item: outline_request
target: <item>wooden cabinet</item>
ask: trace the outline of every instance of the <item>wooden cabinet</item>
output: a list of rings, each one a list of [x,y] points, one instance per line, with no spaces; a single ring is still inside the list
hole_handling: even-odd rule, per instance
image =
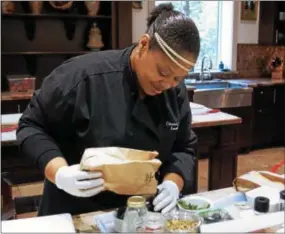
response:
[[[10,13],[1,12],[2,26],[1,43],[2,49],[1,54],[2,60],[1,81],[2,87],[1,92],[8,92],[8,88],[7,75],[20,75],[25,74],[36,77],[36,89],[40,88],[44,78],[50,74],[52,70],[69,58],[90,52],[92,50],[88,47],[89,41],[96,40],[97,44],[102,41],[103,46],[100,50],[120,49],[132,44],[132,1],[100,1],[100,6],[97,15],[93,16],[88,15],[86,7],[83,1],[74,1],[72,5],[69,9],[61,11],[52,7],[49,1],[44,2],[39,14],[33,14],[28,1],[14,1],[15,9]],[[27,105],[27,101],[2,101],[2,114],[22,112]],[[98,31],[90,39],[95,23]]]
[[[1,114],[6,114],[21,113],[25,110],[27,106],[30,101],[31,100],[11,100],[7,101],[2,101],[1,104]]]
[[[262,148],[268,146],[284,146],[284,138],[285,118],[284,114],[285,110],[284,95],[285,89],[285,85],[272,85],[268,86],[258,86],[253,89],[252,98],[252,106],[247,107],[227,108],[222,108],[221,111],[227,113],[237,116],[242,118],[242,123],[236,127],[236,142],[240,151],[249,150],[252,148]],[[188,96],[190,101],[193,101],[193,95],[195,95],[193,91],[188,91]],[[208,145],[204,142],[203,144]]]
[[[259,44],[276,45],[285,45],[285,20],[282,15],[285,14],[285,2],[283,1],[259,1],[260,5],[259,34]]]
[[[275,115],[276,121],[274,121],[275,125],[275,130],[273,136],[273,140],[275,145],[285,146],[285,141],[284,137],[285,133],[284,129],[285,127],[285,99],[285,86],[283,85],[281,86],[276,86],[274,90],[275,90]]]
[[[249,107],[224,108],[220,111],[240,117],[242,119],[242,123],[238,125],[237,124],[236,130],[237,128],[236,134],[236,138],[237,138],[236,142],[238,145],[239,150],[242,151],[246,150],[247,151],[251,148],[252,144],[252,134],[253,114],[253,110],[252,106],[248,106]]]
[[[253,133],[253,147],[261,147],[275,145],[284,145],[284,85],[277,85],[273,86],[260,87],[254,88],[253,97]]]

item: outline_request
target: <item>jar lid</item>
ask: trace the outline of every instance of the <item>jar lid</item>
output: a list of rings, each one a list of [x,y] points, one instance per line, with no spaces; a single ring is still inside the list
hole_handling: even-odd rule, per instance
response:
[[[268,198],[260,196],[258,197],[256,197],[255,200],[254,205],[254,209],[255,211],[264,213],[269,211],[269,202],[270,202]]]
[[[144,197],[140,196],[133,196],[129,198],[127,202],[127,206],[130,207],[135,208],[139,208],[145,206],[146,202],[146,199]]]
[[[284,190],[280,192],[280,198],[284,200],[285,200],[285,190]]]

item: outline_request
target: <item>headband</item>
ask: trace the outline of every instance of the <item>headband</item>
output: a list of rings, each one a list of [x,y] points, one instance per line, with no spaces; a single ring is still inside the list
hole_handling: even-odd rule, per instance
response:
[[[186,71],[189,72],[189,69],[187,68],[178,61],[173,57],[175,56],[184,62],[190,65],[195,66],[195,63],[192,62],[184,58],[174,51],[160,36],[156,31],[154,34],[154,35],[158,43],[161,48],[172,61],[181,68]],[[172,55],[168,52],[170,52],[174,55]]]

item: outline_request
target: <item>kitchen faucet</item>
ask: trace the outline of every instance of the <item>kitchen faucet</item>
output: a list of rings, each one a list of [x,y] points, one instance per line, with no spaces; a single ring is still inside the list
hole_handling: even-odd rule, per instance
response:
[[[212,68],[212,61],[210,57],[206,55],[204,57],[203,55],[202,62],[200,75],[199,77],[200,81],[203,81],[205,77],[205,76],[209,78],[210,80],[211,78],[211,71],[210,71]],[[205,60],[207,59],[209,60],[209,64],[208,68],[205,69],[204,66]],[[207,74],[204,73],[206,72]]]

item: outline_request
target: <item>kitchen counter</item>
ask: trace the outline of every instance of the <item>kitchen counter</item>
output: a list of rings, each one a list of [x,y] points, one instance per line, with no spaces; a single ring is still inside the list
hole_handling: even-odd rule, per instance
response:
[[[228,81],[232,82],[245,84],[249,87],[254,87],[263,86],[280,85],[284,85],[285,83],[285,79],[281,80],[273,80],[269,78],[250,78],[248,79],[231,79]]]
[[[192,114],[192,128],[197,128],[208,127],[226,125],[236,124],[240,124],[242,121],[242,119],[236,116],[222,112],[218,110],[215,110],[211,109],[199,104],[190,102],[190,106]]]
[[[100,232],[94,223],[94,216],[108,212],[108,211],[102,212],[104,211],[100,211],[96,212],[93,212],[79,215],[73,216],[73,223],[77,232],[84,233],[96,233]],[[222,189],[196,194],[198,195],[213,200],[211,201],[215,201],[221,198],[230,194],[234,193],[235,191],[233,187],[230,187]]]
[[[218,126],[224,125],[239,124],[242,122],[241,118],[237,117],[236,116],[221,112],[215,112],[217,113],[199,114],[192,114],[192,126],[194,129],[197,128],[205,127]]]
[[[211,190],[223,188],[231,186],[233,180],[236,176],[237,170],[237,153],[238,147],[236,143],[236,134],[237,128],[241,122],[241,119],[235,116],[220,112],[212,113],[212,110],[201,105],[193,103],[189,104],[192,110],[192,126],[198,138],[198,152],[201,154],[205,152],[204,150],[207,149],[205,154],[209,161],[208,165],[209,169],[208,190]],[[10,152],[15,152],[17,148],[16,135],[16,130],[1,133],[1,137],[2,153],[7,161],[6,165],[9,165],[10,168],[21,159],[16,153],[11,154]],[[17,124],[19,117],[20,119],[21,114],[13,114],[11,115],[2,115],[2,125],[9,125],[9,126]],[[198,172],[195,174],[196,178],[194,179],[195,183],[193,187],[193,191],[188,191],[185,193],[192,193],[197,191]],[[28,174],[24,179],[20,171],[15,171],[15,176],[19,175],[22,179],[27,181],[31,179]],[[4,171],[5,169],[4,164],[3,169]],[[16,149],[13,151],[11,148]],[[196,166],[197,170],[198,170],[198,166]]]
[[[25,93],[13,94],[9,92],[1,92],[1,101],[5,101],[20,100],[27,100],[32,99],[30,98],[34,95],[31,93]]]
[[[191,102],[190,107],[192,110],[192,126],[193,128],[197,128],[215,126],[235,124],[241,123],[241,119],[238,117],[228,114],[222,112],[210,113],[212,110],[201,105],[196,104]],[[1,115],[1,125],[6,126],[12,126],[17,124],[22,114],[20,113],[18,114],[7,114]],[[16,130],[12,130],[14,131],[5,132],[1,132],[1,144],[8,144],[15,143],[16,139]]]

